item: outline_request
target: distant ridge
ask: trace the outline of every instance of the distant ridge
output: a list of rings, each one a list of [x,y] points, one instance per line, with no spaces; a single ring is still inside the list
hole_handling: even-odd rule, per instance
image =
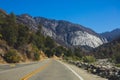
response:
[[[116,28],[118,29],[115,29],[109,32],[105,32],[101,34],[101,35],[107,39],[108,41],[112,41],[115,40],[120,37],[120,28]]]

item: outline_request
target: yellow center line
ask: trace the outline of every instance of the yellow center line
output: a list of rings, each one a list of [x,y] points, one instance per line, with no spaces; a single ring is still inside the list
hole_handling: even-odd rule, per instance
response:
[[[49,63],[42,66],[37,69],[26,75],[22,78],[19,80],[27,80],[31,77],[39,72],[47,67],[50,63],[49,61]]]

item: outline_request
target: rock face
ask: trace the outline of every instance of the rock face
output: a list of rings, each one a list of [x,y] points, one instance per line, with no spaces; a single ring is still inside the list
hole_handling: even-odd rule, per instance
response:
[[[94,35],[90,34],[86,32],[78,31],[74,32],[72,35],[71,33],[72,38],[71,36],[71,42],[70,43],[75,46],[76,45],[86,45],[94,48],[95,47],[99,46],[99,45],[103,44],[102,40],[98,37]]]
[[[107,42],[108,41],[104,38],[103,38],[92,30],[81,25],[76,24],[69,22],[61,20],[45,19],[47,18],[40,17],[36,17],[32,18],[31,16],[25,14],[23,15],[17,16],[17,21],[24,24],[29,25],[31,29],[33,29],[37,30],[37,26],[41,24],[43,26],[42,31],[43,34],[51,37],[57,41],[59,44],[59,42],[63,42],[65,45],[76,46],[87,46],[92,47],[94,48],[100,46],[98,45],[102,45],[102,44]]]
[[[17,15],[17,20],[18,22],[26,25],[26,26],[30,26],[30,29],[37,30],[37,26],[38,26],[34,19],[32,18],[33,17],[27,14],[23,14],[18,16]]]
[[[120,37],[120,29],[118,29],[120,28],[116,29],[110,32],[107,32],[101,33],[101,36],[105,37],[108,41],[112,41]]]

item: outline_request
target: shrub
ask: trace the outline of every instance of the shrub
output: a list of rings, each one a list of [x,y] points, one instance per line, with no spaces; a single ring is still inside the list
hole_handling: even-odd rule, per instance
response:
[[[83,62],[86,62],[91,63],[96,61],[95,57],[91,56],[85,56],[82,58]]]
[[[114,55],[114,60],[116,64],[120,64],[120,54],[119,53]]]
[[[45,51],[45,54],[48,55],[46,56],[50,58],[51,57],[55,54],[54,53],[52,50],[48,49]]]
[[[0,34],[0,39],[2,39],[2,34]]]
[[[120,64],[115,64],[115,66],[120,67]]]
[[[38,60],[36,61],[40,60],[40,54],[38,53],[34,53],[34,60]]]
[[[22,58],[18,55],[17,51],[12,49],[13,50],[9,50],[4,56],[5,60],[9,63],[16,63],[20,61],[21,59]]]

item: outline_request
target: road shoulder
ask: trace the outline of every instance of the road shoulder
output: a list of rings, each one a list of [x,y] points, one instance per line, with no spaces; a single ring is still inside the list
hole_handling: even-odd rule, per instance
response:
[[[62,60],[62,63],[66,64],[68,66],[73,70],[85,80],[109,80],[104,78],[103,78],[99,76],[89,73],[87,71],[76,66],[68,63],[67,62],[63,62]]]

